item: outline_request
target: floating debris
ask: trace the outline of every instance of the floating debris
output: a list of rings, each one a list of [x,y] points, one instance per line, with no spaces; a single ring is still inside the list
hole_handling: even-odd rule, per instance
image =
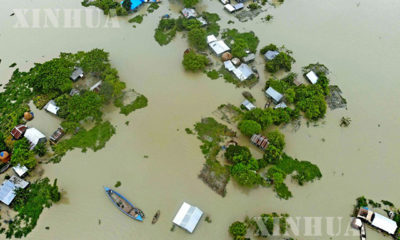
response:
[[[349,117],[342,117],[340,121],[340,127],[347,127],[349,126],[351,122],[351,118]]]
[[[114,186],[116,188],[120,187],[121,186],[121,182],[119,181],[118,180]]]

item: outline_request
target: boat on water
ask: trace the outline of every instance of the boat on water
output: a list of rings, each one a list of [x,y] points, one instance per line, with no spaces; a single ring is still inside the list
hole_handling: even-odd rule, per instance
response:
[[[138,209],[123,196],[119,193],[107,187],[104,187],[105,190],[107,195],[116,207],[122,212],[126,215],[138,221],[143,221],[143,220],[145,216],[142,210]]]
[[[152,224],[154,224],[158,221],[160,214],[160,210],[158,210],[154,216],[152,222]]]

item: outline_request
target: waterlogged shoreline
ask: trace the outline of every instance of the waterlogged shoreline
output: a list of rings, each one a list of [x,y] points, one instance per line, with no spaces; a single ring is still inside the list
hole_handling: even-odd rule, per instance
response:
[[[184,129],[216,109],[222,103],[241,104],[241,90],[220,80],[211,81],[207,77],[184,73],[181,63],[183,50],[187,48],[186,39],[177,38],[169,46],[161,48],[152,40],[160,15],[167,13],[168,3],[162,3],[160,8],[134,29],[124,20],[120,21],[121,29],[77,29],[19,30],[8,27],[15,23],[9,15],[18,3],[6,0],[0,11],[0,33],[1,83],[6,83],[12,70],[7,67],[15,61],[20,68],[29,68],[33,62],[42,62],[57,56],[59,52],[73,52],[98,47],[110,52],[110,60],[120,73],[121,80],[127,82],[127,88],[138,89],[152,101],[148,108],[129,117],[118,116],[118,112],[109,112],[104,118],[116,125],[118,133],[107,144],[106,148],[96,153],[75,151],[68,153],[60,164],[44,166],[45,175],[52,179],[57,178],[60,189],[66,190],[65,199],[42,214],[37,227],[27,239],[129,239],[134,235],[141,239],[229,239],[228,227],[233,221],[265,212],[285,212],[293,216],[345,217],[350,216],[355,197],[366,195],[374,199],[398,199],[396,170],[399,166],[396,156],[398,152],[396,145],[399,113],[391,111],[397,107],[396,64],[400,59],[393,51],[399,39],[399,32],[393,31],[400,5],[394,0],[378,6],[372,1],[363,2],[357,8],[357,2],[339,1],[334,5],[327,1],[287,1],[280,7],[269,12],[275,17],[271,23],[262,23],[259,18],[254,19],[251,26],[234,21],[240,31],[253,30],[262,42],[282,43],[294,52],[296,60],[295,70],[311,62],[320,61],[332,70],[332,83],[340,86],[348,101],[348,111],[338,110],[328,112],[325,124],[308,128],[304,122],[295,134],[290,127],[284,129],[287,144],[286,150],[290,155],[316,163],[325,175],[321,180],[303,187],[297,187],[289,182],[294,197],[288,201],[279,201],[271,192],[260,189],[244,192],[233,183],[228,184],[228,196],[222,199],[196,178],[204,161],[196,139],[186,134]],[[150,222],[139,225],[130,221],[114,209],[102,191],[102,185],[114,185],[118,179],[122,182],[121,191],[151,215],[159,208],[163,213],[155,227]],[[189,235],[179,229],[170,233],[171,220],[182,201],[188,201],[211,215],[212,224],[201,222],[194,235]],[[24,7],[81,8],[79,1],[68,2],[54,1],[26,1]],[[208,11],[218,13],[222,19],[220,28],[227,28],[228,14],[224,13],[220,2],[207,2]],[[344,115],[352,117],[352,123],[348,129],[338,128],[339,120]],[[267,79],[262,70],[262,59],[257,58],[256,63],[262,79]],[[379,234],[366,230],[370,239],[386,239]],[[258,102],[265,101],[262,91],[254,94]],[[323,230],[321,239],[330,239],[328,233]],[[157,66],[157,72],[142,66]],[[342,222],[342,229],[346,229],[348,222]],[[375,21],[373,17],[379,17],[382,21]],[[90,171],[92,166],[96,166],[96,171]],[[356,235],[347,239],[359,239]],[[130,119],[129,126],[124,125]]]

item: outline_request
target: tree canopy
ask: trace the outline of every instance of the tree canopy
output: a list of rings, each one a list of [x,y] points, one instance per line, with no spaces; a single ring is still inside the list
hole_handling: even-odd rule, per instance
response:
[[[194,28],[188,32],[188,38],[190,45],[199,50],[203,50],[207,49],[207,42],[206,37],[207,39],[207,34],[205,30],[200,28]]]
[[[18,164],[22,166],[26,166],[28,168],[32,168],[36,166],[37,162],[35,155],[33,151],[30,151],[30,145],[27,139],[23,138],[15,142],[13,150],[11,157],[11,163],[13,166],[17,166]]]
[[[209,61],[206,56],[198,54],[197,54],[193,51],[189,51],[189,53],[186,53],[182,62],[183,66],[184,66],[185,70],[192,71],[194,72],[204,70]]]
[[[261,132],[261,125],[255,121],[251,120],[244,120],[240,122],[238,126],[239,129],[243,134],[247,136],[251,136],[255,134],[257,134]]]

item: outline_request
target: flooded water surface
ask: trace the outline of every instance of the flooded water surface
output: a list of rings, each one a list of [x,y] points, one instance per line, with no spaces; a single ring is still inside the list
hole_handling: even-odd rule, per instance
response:
[[[179,36],[169,45],[161,47],[153,40],[154,31],[161,16],[176,9],[175,5],[164,1],[159,9],[145,17],[143,23],[134,28],[123,18],[118,19],[118,28],[91,27],[86,23],[80,28],[53,27],[43,28],[16,28],[17,18],[9,15],[16,9],[35,9],[84,9],[78,0],[0,0],[0,83],[6,83],[14,70],[8,67],[15,62],[20,69],[27,70],[36,62],[42,62],[57,56],[61,52],[72,52],[100,47],[109,52],[112,63],[119,71],[121,79],[129,86],[149,98],[149,106],[126,117],[111,108],[104,117],[117,127],[117,133],[101,151],[81,153],[78,149],[68,153],[59,164],[43,165],[44,175],[56,179],[64,193],[62,202],[43,212],[36,228],[27,238],[36,240],[105,239],[194,239],[230,239],[228,228],[233,221],[263,213],[282,212],[301,217],[309,216],[343,218],[342,223],[335,226],[335,232],[346,230],[355,199],[362,195],[377,200],[385,199],[400,205],[398,188],[399,178],[397,172],[400,168],[398,138],[400,126],[398,65],[400,61],[400,2],[396,0],[384,0],[380,2],[369,0],[307,0],[287,1],[281,6],[261,14],[251,22],[241,23],[224,11],[219,1],[203,0],[199,8],[221,15],[221,28],[234,27],[242,31],[253,30],[260,39],[260,47],[272,43],[285,46],[294,52],[295,61],[294,70],[299,72],[302,66],[317,62],[325,64],[331,71],[332,83],[340,86],[348,102],[348,109],[329,111],[325,119],[317,126],[303,124],[296,133],[290,126],[284,128],[287,143],[286,151],[289,155],[316,163],[324,174],[322,179],[301,187],[287,182],[294,197],[287,201],[278,199],[271,189],[243,190],[233,182],[229,182],[227,197],[221,198],[197,178],[204,162],[196,137],[186,134],[184,129],[191,126],[203,117],[212,116],[212,112],[222,103],[241,104],[243,91],[221,80],[210,80],[203,74],[186,74],[181,65],[183,51],[187,48],[187,41]],[[183,200],[197,206],[212,218],[212,224],[201,221],[194,234],[189,234],[180,229],[171,232],[172,220]],[[119,180],[122,184],[118,190],[146,213],[148,219],[143,223],[135,222],[118,211],[106,196],[102,186],[113,186]],[[260,56],[256,62],[262,81],[250,91],[257,97],[257,106],[262,107],[266,100],[261,90],[268,76],[263,71],[263,61]],[[49,135],[57,127],[56,118],[40,113],[37,128]],[[352,117],[350,128],[339,128],[339,121],[342,116]],[[298,236],[297,239],[332,239],[328,232],[323,230],[322,237]],[[156,226],[151,224],[151,217],[159,208],[162,213]],[[386,239],[381,235],[367,228],[368,239]],[[275,18],[268,24],[260,19],[269,13]],[[348,237],[342,235],[333,239],[358,239],[358,236]],[[102,26],[107,19],[100,14]],[[236,21],[234,25],[227,25],[228,20]]]

